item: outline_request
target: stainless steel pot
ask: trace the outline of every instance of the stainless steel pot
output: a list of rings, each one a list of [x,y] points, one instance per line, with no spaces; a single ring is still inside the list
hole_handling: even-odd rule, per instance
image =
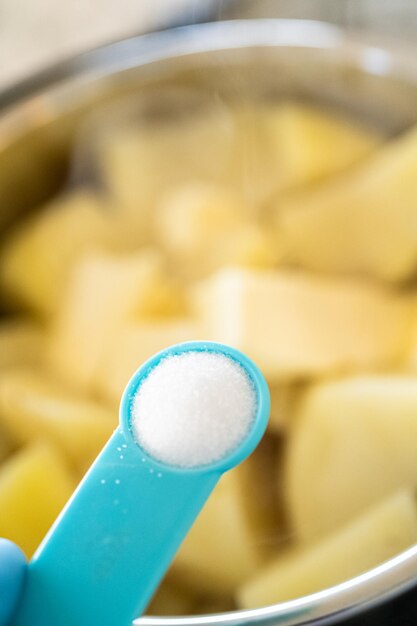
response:
[[[364,36],[356,36],[324,23],[292,20],[227,21],[184,27],[129,39],[100,48],[53,67],[0,94],[0,226],[2,230],[22,212],[29,210],[60,187],[66,180],[69,149],[75,133],[86,116],[97,107],[130,93],[149,92],[167,85],[191,86],[229,98],[264,98],[295,97],[339,107],[351,114],[383,129],[388,134],[394,133],[417,121],[417,49]],[[374,570],[333,588],[293,601],[254,610],[187,618],[142,618],[135,623],[145,626],[181,626],[271,624],[281,625],[346,623],[353,624],[417,624],[417,610],[412,608],[412,587],[417,583],[417,545]]]

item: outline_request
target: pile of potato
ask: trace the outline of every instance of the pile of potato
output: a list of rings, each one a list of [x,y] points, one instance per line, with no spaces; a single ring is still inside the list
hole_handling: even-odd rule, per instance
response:
[[[208,339],[227,343],[249,354],[263,370],[271,389],[272,409],[268,433],[254,455],[220,482],[180,550],[149,611],[160,614],[182,614],[254,607],[290,599],[333,585],[381,563],[417,541],[417,325],[414,280],[417,274],[417,129],[389,141],[333,113],[290,102],[274,104],[234,105],[221,117],[209,111],[186,116],[176,123],[103,125],[92,152],[98,183],[72,189],[17,224],[6,236],[0,254],[0,294],[6,312],[0,324],[0,534],[19,543],[29,558],[117,422],[120,396],[133,371],[156,351],[183,340]]]

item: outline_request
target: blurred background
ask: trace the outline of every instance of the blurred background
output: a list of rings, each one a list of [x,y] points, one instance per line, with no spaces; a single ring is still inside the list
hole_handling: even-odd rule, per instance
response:
[[[8,85],[54,61],[58,61],[88,48],[133,34],[168,26],[172,24],[239,17],[279,17],[321,19],[354,27],[382,31],[402,39],[413,39],[417,37],[417,3],[413,0],[353,0],[346,2],[339,0],[248,0],[110,0],[76,0],[66,3],[59,3],[53,0],[0,0],[0,54],[3,61],[0,73],[0,86]]]
[[[59,2],[55,0],[0,0],[0,54],[3,61],[0,76],[1,85],[7,84],[53,61],[57,61],[77,52],[117,38],[154,28],[174,17],[187,7],[191,9],[189,0],[117,0],[106,0]]]

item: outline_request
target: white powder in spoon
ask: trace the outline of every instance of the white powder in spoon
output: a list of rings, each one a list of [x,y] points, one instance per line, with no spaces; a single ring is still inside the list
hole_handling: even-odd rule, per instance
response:
[[[152,370],[139,387],[133,402],[132,417],[132,427],[137,441],[146,452],[155,459],[167,464],[185,468],[190,468],[210,464],[223,458],[233,451],[244,439],[253,424],[257,406],[256,393],[253,385],[243,368],[232,359],[219,353],[191,351],[165,358]]]

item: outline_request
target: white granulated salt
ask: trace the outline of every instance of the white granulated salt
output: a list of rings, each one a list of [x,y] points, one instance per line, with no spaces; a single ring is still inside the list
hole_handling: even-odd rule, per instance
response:
[[[137,441],[146,452],[155,459],[167,464],[185,468],[207,465],[222,459],[235,449],[244,439],[254,421],[257,402],[254,386],[241,366],[230,358],[219,353],[190,351],[163,359],[150,373],[140,386],[133,401],[132,426]]]

